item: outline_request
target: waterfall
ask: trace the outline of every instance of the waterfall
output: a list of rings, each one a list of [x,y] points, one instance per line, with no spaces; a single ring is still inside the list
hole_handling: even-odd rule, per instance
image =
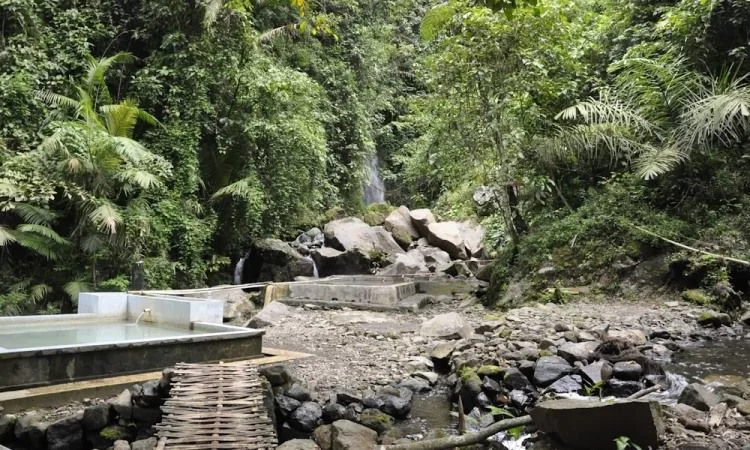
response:
[[[313,277],[315,278],[319,278],[319,273],[317,265],[315,261],[311,256],[308,255],[303,258],[312,262],[313,268]]]
[[[366,205],[372,204],[373,203],[384,202],[385,198],[385,188],[384,183],[379,174],[379,159],[377,153],[374,153],[368,160],[366,171],[367,178],[364,187],[364,201]]]
[[[243,269],[245,260],[245,257],[241,257],[237,263],[235,267],[234,274],[234,284],[237,285],[242,284]]]

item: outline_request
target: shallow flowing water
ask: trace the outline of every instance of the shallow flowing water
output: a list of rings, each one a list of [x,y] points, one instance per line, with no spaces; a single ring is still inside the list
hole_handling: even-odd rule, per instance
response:
[[[724,339],[702,342],[673,355],[671,362],[665,365],[665,370],[684,376],[691,382],[702,380],[706,382],[726,382],[738,378],[744,379],[750,376],[750,339],[743,338],[739,339]]]

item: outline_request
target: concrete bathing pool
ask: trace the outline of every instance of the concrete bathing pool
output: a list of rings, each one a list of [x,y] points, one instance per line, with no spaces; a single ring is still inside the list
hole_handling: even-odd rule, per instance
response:
[[[227,361],[262,357],[262,330],[222,325],[223,302],[216,300],[196,299],[181,297],[132,295],[124,293],[82,293],[79,298],[79,313],[66,315],[0,317],[0,391],[111,376],[159,370],[179,362],[198,362]]]

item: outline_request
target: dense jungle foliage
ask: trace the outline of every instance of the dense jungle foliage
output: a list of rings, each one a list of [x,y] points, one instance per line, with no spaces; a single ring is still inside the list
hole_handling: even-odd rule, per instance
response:
[[[255,236],[293,237],[297,231],[320,223],[330,207],[363,212],[362,187],[367,159],[378,154],[390,203],[432,208],[444,217],[477,216],[488,230],[488,244],[497,259],[491,300],[499,299],[510,280],[552,265],[559,278],[590,284],[600,269],[630,265],[668,248],[687,288],[703,288],[718,300],[739,296],[749,280],[745,266],[675,248],[653,234],[716,253],[746,259],[750,254],[750,191],[748,137],[750,126],[750,60],[750,3],[743,0],[285,0],[0,0],[0,314],[71,310],[77,293],[84,289],[119,290],[127,288],[133,263],[143,261],[149,288],[195,287],[229,281],[231,268]]]

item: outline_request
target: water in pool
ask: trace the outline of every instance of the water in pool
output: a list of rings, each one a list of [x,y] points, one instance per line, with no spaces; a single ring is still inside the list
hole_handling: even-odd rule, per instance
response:
[[[62,346],[136,341],[146,339],[152,339],[171,338],[203,333],[205,332],[159,324],[118,322],[99,323],[55,324],[0,328],[0,351],[15,351],[21,349],[27,349]]]

